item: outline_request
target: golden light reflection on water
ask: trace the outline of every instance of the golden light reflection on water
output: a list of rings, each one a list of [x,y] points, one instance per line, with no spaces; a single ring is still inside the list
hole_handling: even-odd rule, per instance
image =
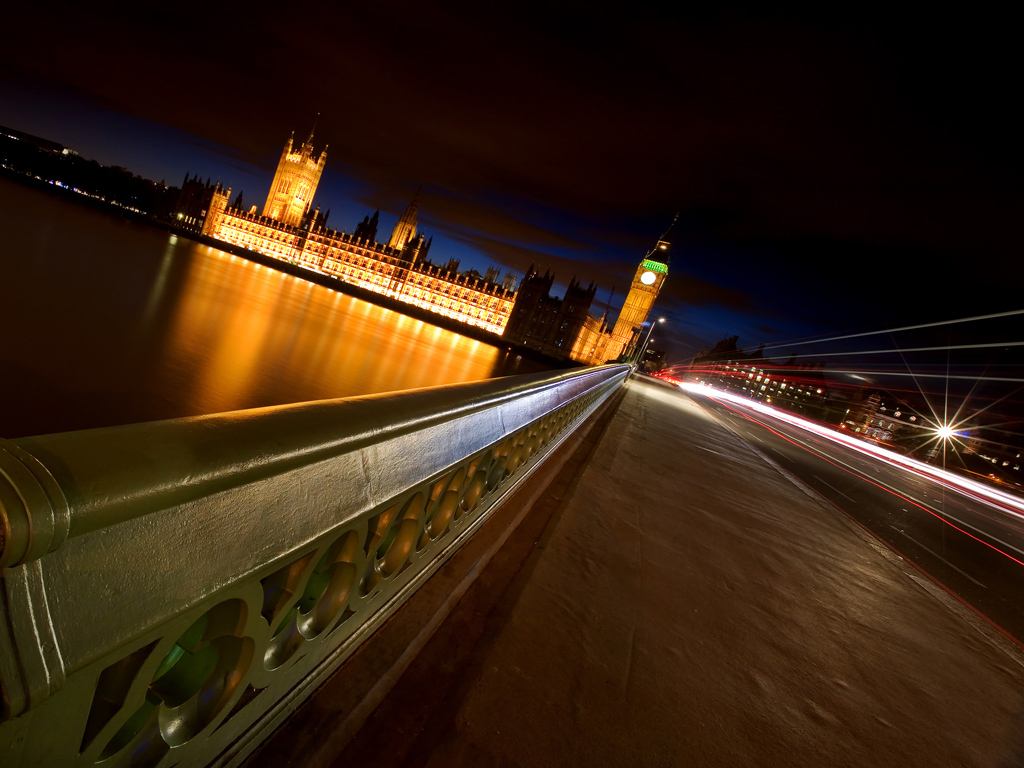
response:
[[[0,225],[5,247],[0,248],[0,329],[7,330],[0,347],[0,437],[11,438],[204,414],[242,408],[373,393],[545,370],[539,363],[389,311],[145,225],[122,221],[0,178]]]
[[[209,413],[276,403],[338,397],[484,379],[492,375],[500,352],[497,348],[204,246],[193,245],[192,259],[180,288],[165,344],[169,365],[176,371],[178,384],[190,390],[180,394],[197,411]]]

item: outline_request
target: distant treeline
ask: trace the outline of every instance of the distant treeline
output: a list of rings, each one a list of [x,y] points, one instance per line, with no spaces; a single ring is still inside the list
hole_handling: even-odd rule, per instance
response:
[[[91,196],[159,219],[169,220],[176,207],[180,190],[133,174],[126,169],[114,166],[104,166],[93,160],[87,160],[53,142],[16,131],[0,127],[0,165],[12,173],[31,177]]]

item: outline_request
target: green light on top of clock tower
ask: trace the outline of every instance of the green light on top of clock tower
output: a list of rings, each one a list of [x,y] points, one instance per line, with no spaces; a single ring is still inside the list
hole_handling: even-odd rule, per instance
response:
[[[660,273],[667,274],[668,270],[667,264],[647,258],[642,261],[641,268],[642,269]]]

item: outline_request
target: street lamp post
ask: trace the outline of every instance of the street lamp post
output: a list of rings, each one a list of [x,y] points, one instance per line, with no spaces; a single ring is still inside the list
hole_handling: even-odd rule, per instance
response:
[[[640,345],[638,353],[633,364],[638,366],[641,362],[652,332],[656,322],[652,320],[646,336],[642,345]],[[657,323],[662,323],[666,320],[663,316],[662,318],[658,318]]]

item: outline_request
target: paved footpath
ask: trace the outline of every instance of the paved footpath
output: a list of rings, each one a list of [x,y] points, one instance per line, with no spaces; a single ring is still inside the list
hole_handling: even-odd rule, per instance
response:
[[[633,380],[574,489],[536,552],[498,626],[473,651],[444,729],[424,734],[406,765],[451,766],[1024,766],[1024,672],[1019,651],[816,498],[811,497],[682,393],[660,384]]]

